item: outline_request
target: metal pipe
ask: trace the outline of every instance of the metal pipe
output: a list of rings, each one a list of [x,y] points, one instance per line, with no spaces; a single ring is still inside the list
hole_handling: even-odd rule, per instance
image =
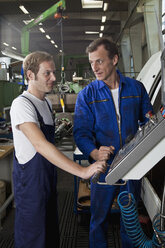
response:
[[[164,180],[164,187],[162,199],[161,208],[160,223],[160,229],[161,231],[165,231],[165,177]]]
[[[119,34],[118,39],[117,37],[116,44],[118,42],[122,35],[125,29],[126,29],[129,22],[132,16],[136,10],[137,7],[140,1],[141,0],[137,0],[137,1],[134,6],[129,16],[126,21],[124,26]]]

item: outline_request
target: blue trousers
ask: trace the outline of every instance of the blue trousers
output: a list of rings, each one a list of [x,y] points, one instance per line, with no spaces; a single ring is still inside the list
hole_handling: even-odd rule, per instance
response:
[[[90,229],[89,240],[90,244],[90,248],[107,248],[108,246],[107,239],[107,235],[109,219],[108,218],[114,199],[118,192],[126,191],[129,190],[129,192],[133,193],[136,200],[137,201],[139,200],[140,194],[140,189],[141,181],[136,181],[130,180],[128,186],[129,184],[129,188],[127,185],[119,186],[103,185],[95,184],[91,183],[91,212]],[[122,220],[120,222],[120,231],[122,246],[122,248],[134,248],[132,243],[127,234],[124,227]]]

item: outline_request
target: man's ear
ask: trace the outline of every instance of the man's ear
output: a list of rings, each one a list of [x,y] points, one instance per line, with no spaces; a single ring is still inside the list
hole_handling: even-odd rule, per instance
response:
[[[30,70],[28,70],[27,73],[28,82],[30,80],[34,80],[35,78],[35,77],[34,73]]]
[[[116,66],[118,62],[118,55],[114,55],[113,60],[113,65]]]

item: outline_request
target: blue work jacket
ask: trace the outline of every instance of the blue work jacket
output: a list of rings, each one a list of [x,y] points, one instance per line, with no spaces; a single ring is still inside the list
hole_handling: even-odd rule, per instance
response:
[[[129,78],[123,76],[117,69],[117,72],[120,78],[119,87],[119,93],[118,98],[119,104],[120,120],[120,124],[118,124],[116,111],[112,95],[110,90],[106,84],[102,81],[96,80],[92,82],[79,92],[77,99],[75,108],[74,127],[74,138],[77,146],[88,159],[90,159],[90,154],[95,148],[99,149],[100,146],[114,146],[115,150],[114,154],[107,163],[111,164],[112,160],[117,152],[125,143],[128,137],[135,135],[140,124],[144,124],[148,119],[144,116],[148,111],[152,111],[152,106],[148,95],[142,83],[134,79]]]

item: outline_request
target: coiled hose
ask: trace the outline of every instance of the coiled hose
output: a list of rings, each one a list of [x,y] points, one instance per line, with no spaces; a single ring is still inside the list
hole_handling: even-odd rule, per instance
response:
[[[154,234],[152,240],[149,239],[143,231],[140,223],[139,222],[137,209],[136,204],[136,202],[132,193],[128,193],[127,191],[123,191],[118,195],[118,199],[117,200],[121,211],[121,215],[124,225],[126,231],[134,246],[134,247],[145,248],[161,247],[165,247],[165,231],[160,231],[160,220],[159,216],[155,216],[153,223]]]

